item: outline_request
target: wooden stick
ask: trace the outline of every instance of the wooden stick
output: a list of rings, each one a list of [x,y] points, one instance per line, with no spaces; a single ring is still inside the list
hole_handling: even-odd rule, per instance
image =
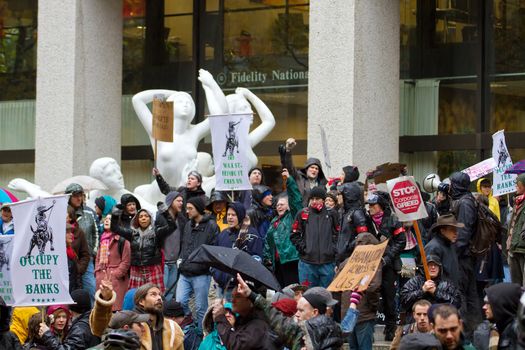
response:
[[[414,227],[419,248],[424,270],[426,280],[431,280],[430,273],[429,273],[427,260],[425,252],[420,231],[417,221],[413,221],[413,227]]]
[[[155,139],[154,146],[154,166],[156,169],[157,165],[157,147],[158,143],[157,139]]]

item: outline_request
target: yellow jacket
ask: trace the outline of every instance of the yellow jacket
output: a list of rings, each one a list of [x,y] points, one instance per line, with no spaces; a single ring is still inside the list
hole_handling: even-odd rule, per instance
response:
[[[500,213],[499,203],[497,199],[492,196],[492,190],[488,197],[489,203],[489,209],[496,215],[499,220],[501,220]],[[481,190],[481,182],[486,179],[482,178],[479,178],[477,182],[477,192],[482,193]]]
[[[14,333],[19,339],[21,344],[24,344],[28,336],[28,322],[32,315],[40,312],[39,308],[33,307],[13,307],[12,322],[10,327],[10,331]]]

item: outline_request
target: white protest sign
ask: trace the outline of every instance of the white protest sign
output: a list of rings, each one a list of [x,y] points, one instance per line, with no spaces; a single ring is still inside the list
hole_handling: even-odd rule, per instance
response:
[[[66,226],[66,211],[69,195],[62,195],[23,201],[11,204],[15,229],[13,250],[11,258],[11,268],[12,286],[15,306],[29,306],[63,304],[73,304],[69,291],[69,281],[65,234]]]
[[[420,192],[413,177],[411,176],[405,176],[392,179],[387,181],[388,192],[394,205],[395,211],[400,221],[413,221],[428,217],[428,215]]]
[[[215,190],[219,191],[246,190],[251,190],[252,187],[249,181],[248,173],[250,168],[250,163],[247,157],[246,150],[250,149],[248,134],[253,115],[251,114],[240,114],[209,116],[212,141],[212,149],[215,168],[216,182]]]
[[[0,297],[5,301],[6,305],[12,305],[13,301],[11,279],[11,274],[10,272],[12,263],[11,258],[13,243],[14,235],[2,235],[0,238]]]
[[[489,158],[470,167],[466,169],[462,170],[462,172],[468,174],[471,182],[476,180],[492,172],[496,166],[496,162],[495,162],[494,158]]]
[[[494,169],[493,180],[493,196],[498,196],[510,193],[515,192],[515,182],[517,175],[513,174],[504,174],[505,171],[513,165],[512,161],[505,142],[504,130],[501,130],[492,135],[493,140],[492,155],[496,163],[496,168]]]

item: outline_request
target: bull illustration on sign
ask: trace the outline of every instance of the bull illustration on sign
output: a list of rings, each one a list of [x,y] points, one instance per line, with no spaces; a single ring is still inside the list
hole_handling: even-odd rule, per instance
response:
[[[506,164],[507,160],[509,157],[510,156],[507,150],[505,143],[503,139],[500,139],[500,143],[497,151],[498,153],[498,163],[497,167],[500,168],[504,166]]]
[[[226,143],[225,150],[223,156],[224,158],[228,152],[230,156],[233,156],[235,149],[237,149],[236,153],[239,153],[239,144],[237,134],[237,127],[240,123],[240,120],[236,122],[232,121],[229,122],[228,131],[227,135],[226,136]]]
[[[0,242],[0,271],[2,271],[4,267],[5,265],[8,272],[10,269],[10,262],[7,250],[8,244],[12,241],[10,240],[6,241]]]
[[[52,214],[52,210],[56,202],[57,201],[53,200],[53,204],[48,207],[41,205],[37,207],[37,212],[35,218],[36,228],[31,225],[30,227],[33,235],[30,241],[29,249],[26,257],[30,256],[33,249],[36,246],[41,256],[45,253],[45,248],[48,242],[50,243],[50,250],[54,252],[53,241],[53,235],[52,228],[48,226],[48,222],[51,215]],[[48,211],[49,213],[49,217],[45,216]]]

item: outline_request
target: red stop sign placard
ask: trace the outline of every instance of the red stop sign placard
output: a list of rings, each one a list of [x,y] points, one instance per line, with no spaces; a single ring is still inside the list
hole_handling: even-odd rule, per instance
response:
[[[394,205],[396,209],[400,211],[404,214],[409,214],[417,212],[419,208],[422,204],[422,199],[418,188],[415,183],[405,180],[396,183],[392,188],[390,194]]]

